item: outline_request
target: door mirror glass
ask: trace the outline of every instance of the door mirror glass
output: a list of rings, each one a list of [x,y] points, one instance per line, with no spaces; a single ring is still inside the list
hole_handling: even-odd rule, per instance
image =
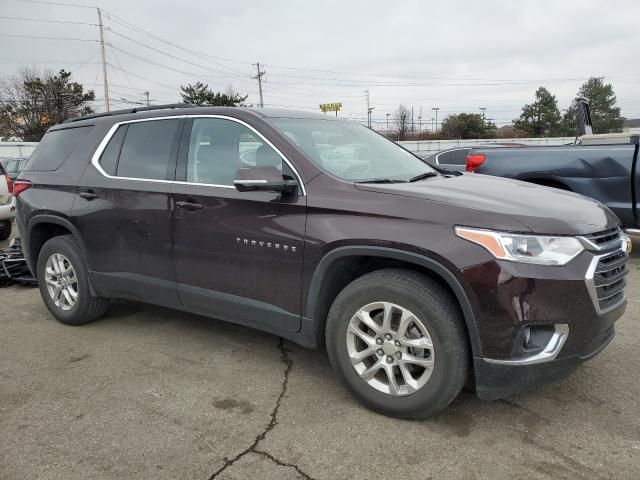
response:
[[[281,171],[276,166],[258,166],[238,169],[234,181],[234,185],[237,190],[242,192],[251,191],[271,191],[287,193],[293,193],[297,187],[297,182],[294,180],[288,180],[284,178]]]

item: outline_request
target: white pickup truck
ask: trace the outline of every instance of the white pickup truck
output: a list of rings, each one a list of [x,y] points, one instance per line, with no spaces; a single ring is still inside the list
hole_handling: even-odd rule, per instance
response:
[[[10,177],[6,173],[0,164],[0,241],[5,240],[10,237],[12,228],[12,221],[15,215],[15,199],[12,194],[12,182]]]

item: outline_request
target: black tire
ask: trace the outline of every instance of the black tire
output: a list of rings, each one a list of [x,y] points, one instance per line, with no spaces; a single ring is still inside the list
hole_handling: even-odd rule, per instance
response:
[[[37,275],[40,292],[45,304],[53,316],[62,323],[70,325],[82,325],[95,320],[104,314],[109,304],[108,299],[92,296],[90,290],[86,263],[77,244],[71,235],[56,236],[47,241],[43,246],[38,257],[37,268]],[[45,269],[47,260],[54,254],[64,255],[73,268],[76,274],[78,299],[70,310],[64,310],[56,305],[48,292],[45,280]]]
[[[326,329],[326,342],[329,359],[333,368],[353,395],[367,407],[382,414],[401,418],[422,419],[431,416],[451,403],[461,391],[468,377],[470,354],[467,336],[459,306],[450,293],[437,282],[417,272],[399,269],[384,269],[367,274],[357,279],[342,290],[333,303],[328,315]],[[349,321],[359,309],[368,304],[380,301],[395,303],[411,311],[426,327],[433,343],[434,363],[432,372],[426,384],[413,393],[402,396],[395,396],[376,390],[358,375],[349,358],[346,338]]]
[[[10,237],[12,230],[12,223],[11,219],[6,221],[0,221],[0,241],[6,240]]]

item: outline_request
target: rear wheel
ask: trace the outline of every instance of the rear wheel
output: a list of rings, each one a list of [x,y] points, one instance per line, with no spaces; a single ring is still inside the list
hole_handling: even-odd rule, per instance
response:
[[[0,221],[0,240],[5,240],[9,238],[11,234],[12,228],[12,223],[11,219],[6,221]]]
[[[397,269],[388,269],[370,273],[352,282],[336,298],[329,312],[326,331],[327,350],[331,363],[353,395],[368,407],[383,414],[405,418],[426,418],[447,406],[459,393],[467,379],[469,356],[466,334],[458,305],[448,292],[434,280],[416,272]]]
[[[37,267],[39,288],[43,299],[48,309],[56,319],[63,323],[73,325],[81,325],[92,321],[103,315],[108,306],[108,300],[92,296],[90,291],[87,268],[84,260],[76,243],[71,235],[65,235],[52,238],[44,244],[39,254]]]

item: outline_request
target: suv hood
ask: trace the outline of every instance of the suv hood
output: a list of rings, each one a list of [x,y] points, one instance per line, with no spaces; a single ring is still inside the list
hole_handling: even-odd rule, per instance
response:
[[[520,181],[472,173],[453,177],[439,176],[412,183],[382,184],[356,184],[357,189],[420,199],[430,202],[453,205],[485,213],[496,214],[509,218],[513,221],[512,231],[529,231],[540,234],[578,235],[597,232],[618,226],[619,222],[617,218],[607,207],[595,200],[570,192]],[[488,225],[478,224],[469,226],[492,228]],[[456,225],[456,218],[451,218],[452,223]],[[486,215],[478,215],[479,220]]]

